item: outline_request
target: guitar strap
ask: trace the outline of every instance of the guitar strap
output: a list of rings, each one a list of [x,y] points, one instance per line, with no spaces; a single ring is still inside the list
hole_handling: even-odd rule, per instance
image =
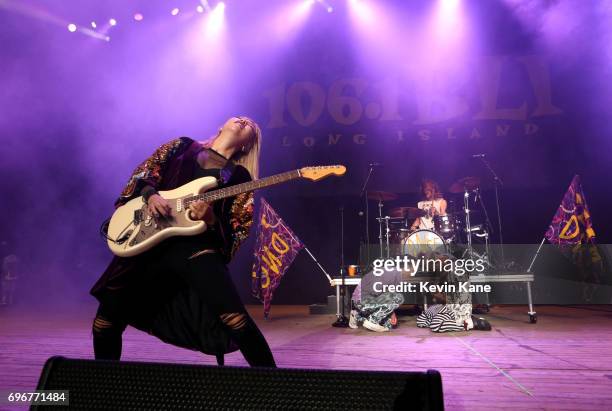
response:
[[[223,186],[227,185],[234,173],[236,166],[236,164],[232,159],[228,160],[225,166],[220,171],[219,182],[219,186]]]
[[[217,179],[218,186],[222,187],[228,184],[232,177],[236,168],[236,164],[233,160],[229,159],[223,168],[219,170],[219,175]],[[195,167],[200,167],[197,161],[197,157],[201,151],[205,151],[206,149],[205,147],[199,146],[192,155],[195,161]]]

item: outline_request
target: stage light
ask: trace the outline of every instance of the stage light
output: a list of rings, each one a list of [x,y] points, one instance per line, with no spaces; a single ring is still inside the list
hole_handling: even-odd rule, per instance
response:
[[[95,21],[92,21],[91,23],[91,27],[94,29],[98,28],[97,27],[97,25]]]
[[[274,39],[278,42],[278,46],[284,47],[292,42],[296,35],[302,31],[306,22],[312,11],[316,0],[303,0],[299,1],[288,1],[282,2],[283,6],[276,8],[275,12],[269,15],[263,25],[270,33],[269,37]]]
[[[305,0],[296,8],[294,14],[296,15],[303,14],[308,10],[315,4],[316,0]]]
[[[116,26],[117,24],[117,20],[113,18],[112,17],[109,21],[109,25],[112,26]]]
[[[219,32],[223,26],[224,22],[224,18],[225,2],[219,2],[212,11],[209,15],[207,23],[207,27],[206,31],[209,36],[214,36],[219,33]]]
[[[67,25],[68,31],[72,33],[79,31],[79,35],[80,34],[100,40],[110,41],[110,39],[107,35],[94,30],[86,26],[80,26],[80,27],[73,23]]]
[[[328,14],[329,13],[332,13],[333,11],[333,7],[329,6],[327,9]]]
[[[221,2],[215,2],[214,7],[208,11],[203,4],[204,12],[200,17],[192,20],[191,28],[184,37],[184,46],[180,49],[181,59],[185,58],[189,63],[201,68],[197,73],[206,77],[206,79],[211,81],[210,85],[221,87],[220,79],[227,80],[232,66],[231,47],[228,46],[227,29],[227,25],[224,14],[226,5]],[[193,10],[193,15],[197,12]],[[184,14],[188,13],[183,10]]]
[[[176,8],[172,9],[171,13],[173,16],[177,16],[178,15],[180,11],[179,8]]]
[[[459,0],[439,0],[434,10],[431,23],[434,37],[438,42],[438,46],[452,47],[456,46],[458,41],[462,37],[464,29],[464,17],[461,9]]]
[[[374,21],[373,16],[376,14],[372,11],[372,6],[361,0],[349,0],[349,9],[353,19],[362,24],[371,25]]]
[[[196,9],[198,13],[203,13],[204,11],[204,7],[200,5],[198,5]]]
[[[316,0],[304,0],[302,3],[297,6],[296,11],[297,12],[299,11],[300,13],[305,12],[305,11],[310,9],[316,2]]]
[[[439,0],[440,2],[439,6],[440,8],[440,13],[447,15],[450,14],[457,12],[457,11],[459,4],[459,0]]]
[[[137,13],[135,14],[134,15],[134,20],[140,22],[138,21],[142,21],[144,17],[143,16],[141,13]]]
[[[209,4],[208,0],[200,0],[201,6],[203,11],[210,12],[211,10],[211,8]]]

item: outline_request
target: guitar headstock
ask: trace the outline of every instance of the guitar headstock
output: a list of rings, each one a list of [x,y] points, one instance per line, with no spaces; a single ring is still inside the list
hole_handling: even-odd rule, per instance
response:
[[[342,165],[332,165],[328,166],[320,166],[304,167],[299,170],[301,177],[309,179],[313,181],[317,181],[331,175],[339,176],[344,175],[346,171],[346,167]]]

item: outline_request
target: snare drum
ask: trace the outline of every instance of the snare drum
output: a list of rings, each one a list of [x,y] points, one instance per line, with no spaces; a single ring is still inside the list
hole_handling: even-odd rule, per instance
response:
[[[431,230],[421,229],[414,232],[404,239],[402,246],[402,255],[409,255],[413,257],[428,256],[437,253],[446,253],[447,249],[445,239],[437,233]]]
[[[452,217],[448,215],[440,216],[442,215],[435,215],[433,219],[435,231],[443,237],[443,238],[448,239],[454,236],[455,232],[455,223]]]

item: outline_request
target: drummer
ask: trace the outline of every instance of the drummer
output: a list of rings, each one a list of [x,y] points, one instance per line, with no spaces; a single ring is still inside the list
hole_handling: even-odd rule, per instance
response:
[[[435,181],[428,179],[424,179],[421,184],[421,190],[424,200],[418,202],[417,206],[418,208],[427,212],[427,216],[422,216],[415,219],[411,226],[411,231],[419,229],[425,229],[434,230],[434,216],[446,216],[447,202],[443,197],[438,185]]]

